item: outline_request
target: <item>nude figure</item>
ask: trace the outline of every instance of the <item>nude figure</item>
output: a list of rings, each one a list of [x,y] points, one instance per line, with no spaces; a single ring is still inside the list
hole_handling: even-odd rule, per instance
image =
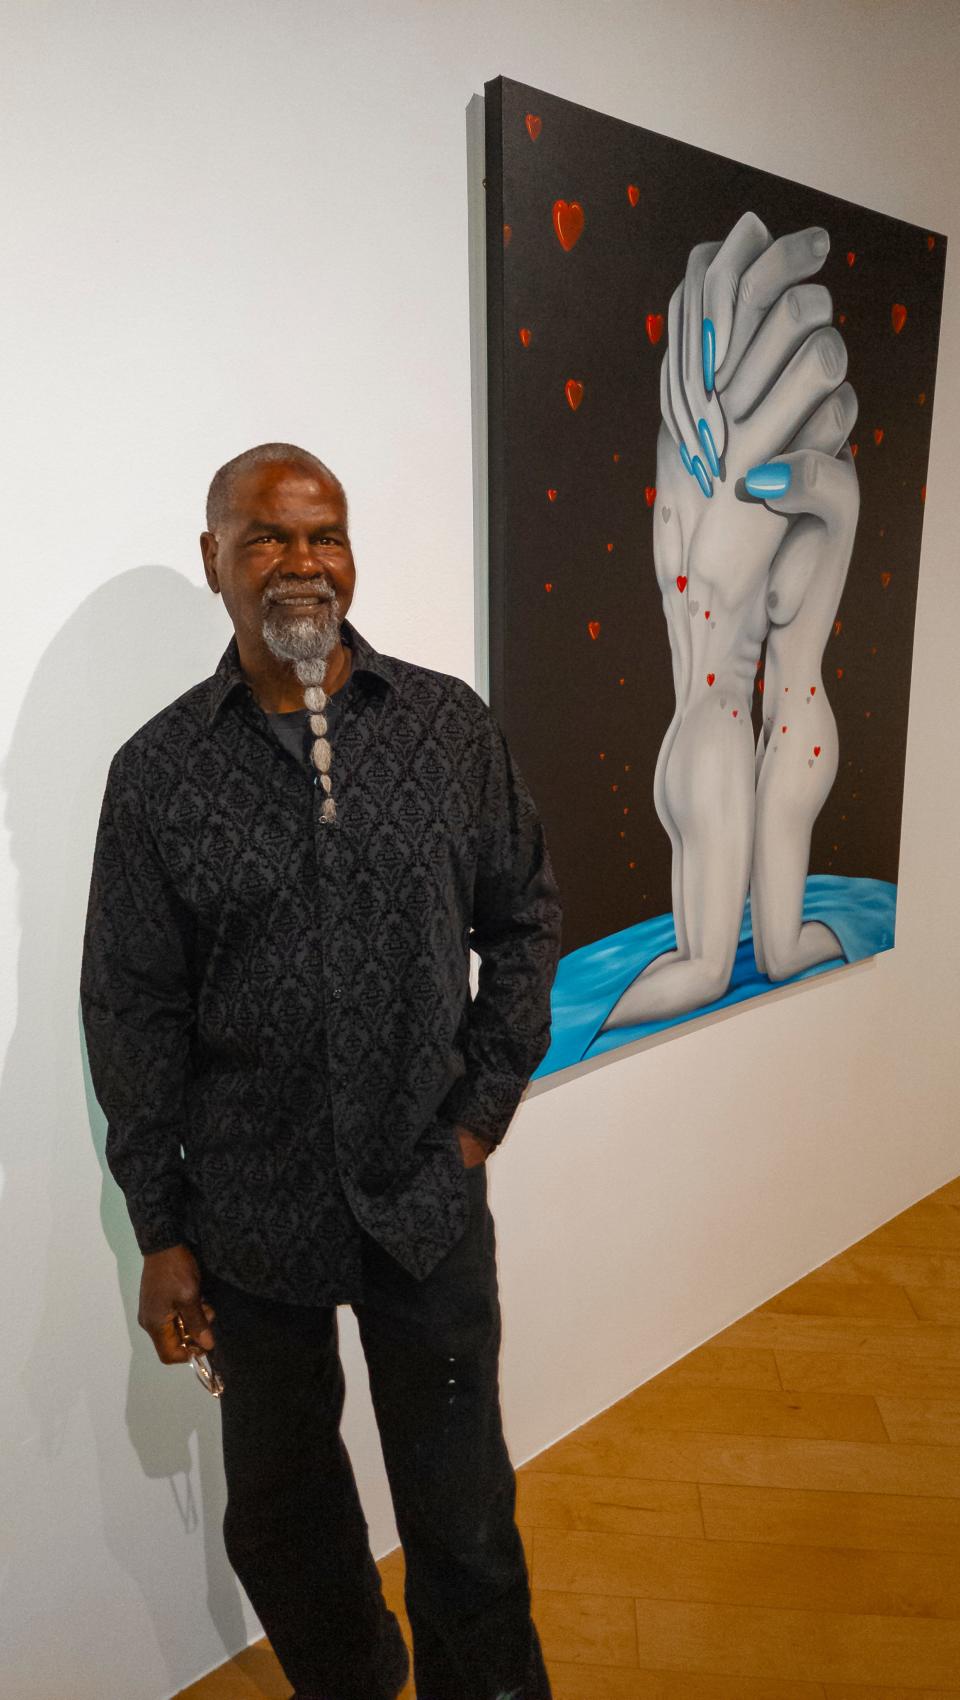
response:
[[[834,933],[820,922],[801,922],[811,831],[837,771],[837,734],[821,676],[821,663],[849,564],[858,511],[857,481],[847,439],[858,410],[828,290],[807,280],[820,268],[830,245],[825,230],[806,230],[775,241],[756,215],[746,213],[724,242],[696,247],[670,306],[667,349],[662,372],[654,556],[671,646],[676,704],[657,762],[654,786],[657,813],[672,842],[672,892],[677,948],[656,958],[626,989],[603,1026],[617,1028],[686,1013],[722,997],[729,984],[749,887],[758,968],[777,980],[843,954]],[[763,640],[767,640],[763,730],[754,751],[749,712]]]

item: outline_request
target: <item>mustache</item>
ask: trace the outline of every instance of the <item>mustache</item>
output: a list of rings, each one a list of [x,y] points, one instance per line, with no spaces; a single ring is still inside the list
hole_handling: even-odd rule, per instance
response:
[[[300,601],[308,595],[319,601],[334,601],[336,592],[330,581],[324,578],[309,580],[300,579],[285,585],[269,585],[264,592],[261,601],[264,609],[281,602]]]

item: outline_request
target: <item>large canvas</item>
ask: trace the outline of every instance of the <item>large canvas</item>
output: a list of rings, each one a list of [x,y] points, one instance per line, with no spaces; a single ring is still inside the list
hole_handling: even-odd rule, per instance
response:
[[[490,699],[542,812],[565,906],[564,952],[554,994],[554,1037],[541,1076],[793,981],[818,976],[893,946],[913,632],[946,245],[943,236],[500,78],[486,87]]]

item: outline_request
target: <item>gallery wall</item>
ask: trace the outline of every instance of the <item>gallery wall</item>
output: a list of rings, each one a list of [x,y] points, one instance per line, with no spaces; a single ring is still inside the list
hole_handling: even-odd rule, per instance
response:
[[[562,0],[401,0],[350,7],[309,0],[169,0],[161,6],[21,0],[5,12],[3,315],[2,892],[0,896],[0,1246],[3,1328],[0,1555],[1,1700],[163,1700],[246,1642],[257,1626],[223,1557],[219,1528],[224,1501],[216,1407],[187,1370],[161,1369],[135,1321],[139,1256],[103,1156],[104,1129],[84,1075],[76,1002],[79,950],[93,836],[108,759],[125,735],[215,665],[228,631],[202,580],[196,541],[210,472],[242,447],[276,436],[306,443],[336,467],[349,487],[359,576],[355,622],[381,649],[475,679],[466,103],[500,73],[937,230],[960,236],[955,120],[960,20],[953,0],[607,0],[588,9]],[[960,981],[960,899],[955,872],[960,815],[954,675],[960,614],[951,452],[960,435],[960,299],[949,261],[915,643],[896,950],[680,1035],[532,1090],[490,1172],[506,1316],[502,1385],[512,1454],[526,1458],[960,1170],[955,1020]],[[353,1319],[341,1327],[350,1383],[347,1429],[377,1553],[395,1541]]]

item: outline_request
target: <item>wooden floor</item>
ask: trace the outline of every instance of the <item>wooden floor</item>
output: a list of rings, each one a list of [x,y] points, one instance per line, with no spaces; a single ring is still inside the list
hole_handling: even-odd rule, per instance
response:
[[[535,1615],[558,1700],[960,1700],[960,1178],[781,1293],[519,1470],[518,1515],[531,1569]],[[186,1691],[178,1700],[286,1700],[290,1690],[263,1641]],[[404,1625],[400,1552],[382,1561],[385,1593]]]

